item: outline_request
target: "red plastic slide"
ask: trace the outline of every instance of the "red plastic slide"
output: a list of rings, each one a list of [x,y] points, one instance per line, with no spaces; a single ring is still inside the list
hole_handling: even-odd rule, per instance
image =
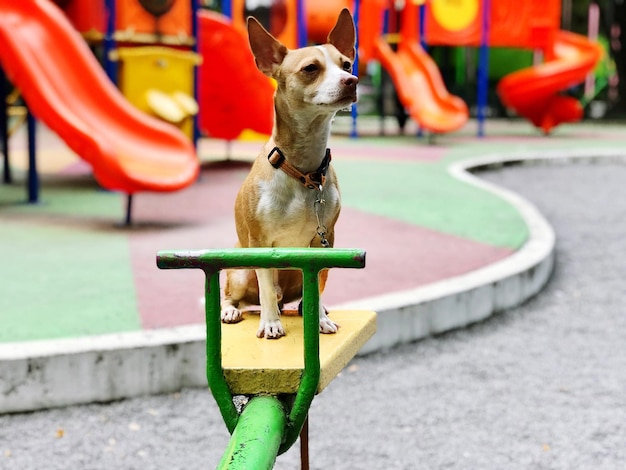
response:
[[[380,38],[375,44],[376,54],[384,68],[390,73],[400,100],[412,118],[419,124],[422,129],[437,133],[452,132],[464,126],[468,119],[469,115],[467,106],[464,101],[448,92],[444,84],[438,68],[430,56],[417,44],[410,42],[400,42],[398,53],[394,52],[384,39]]]
[[[19,88],[31,111],[54,131],[82,158],[92,165],[95,177],[102,186],[130,194],[140,191],[173,191],[183,188],[195,180],[200,169],[193,146],[179,130],[142,113],[130,104],[110,81],[80,35],[75,31],[60,9],[49,0],[0,0],[0,65],[14,85]]]
[[[200,106],[199,127],[202,132],[210,137],[232,140],[238,137],[243,130],[249,129],[264,134],[271,134],[274,110],[273,105],[274,88],[269,79],[257,69],[246,35],[232,26],[229,19],[219,14],[208,11],[200,11],[198,15],[199,29],[199,51],[204,59],[199,71],[199,95],[198,99]]]
[[[579,121],[583,115],[582,105],[575,99],[558,93],[582,82],[601,57],[602,51],[600,47],[583,36],[563,31],[556,31],[555,36],[554,47],[545,63],[515,72],[503,78],[498,84],[497,91],[504,104],[512,108],[520,115],[528,119],[547,134],[554,127],[561,123]]]

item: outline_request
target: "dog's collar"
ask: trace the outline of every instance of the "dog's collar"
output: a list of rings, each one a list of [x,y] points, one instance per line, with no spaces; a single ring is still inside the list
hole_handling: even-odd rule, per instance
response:
[[[275,169],[280,169],[288,175],[297,180],[307,188],[321,190],[325,182],[326,174],[330,164],[331,158],[331,154],[330,149],[326,149],[325,156],[320,165],[315,171],[304,173],[299,170],[288,162],[284,154],[278,147],[274,147],[267,157],[269,162]]]

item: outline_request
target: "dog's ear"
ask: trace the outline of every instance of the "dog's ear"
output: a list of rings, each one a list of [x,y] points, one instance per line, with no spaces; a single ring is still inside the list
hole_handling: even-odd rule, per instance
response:
[[[356,53],[355,47],[356,37],[356,33],[353,19],[350,12],[346,7],[341,11],[336,24],[328,36],[328,42],[337,48],[341,53],[350,58],[350,60],[354,60]]]
[[[288,52],[287,48],[270,34],[259,22],[255,17],[248,17],[247,24],[249,41],[251,49],[255,58],[256,64],[260,71],[266,75],[272,77],[276,69],[282,62]]]

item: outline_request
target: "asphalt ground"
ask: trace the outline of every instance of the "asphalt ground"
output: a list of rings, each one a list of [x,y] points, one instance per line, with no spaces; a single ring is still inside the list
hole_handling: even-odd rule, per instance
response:
[[[537,205],[558,233],[555,276],[542,293],[526,304],[474,326],[381,353],[355,359],[337,379],[314,401],[310,415],[311,469],[626,469],[626,318],[623,299],[626,274],[626,188],[626,164],[592,164],[516,166],[484,173],[480,176],[518,192]],[[0,469],[172,469],[215,468],[229,437],[208,390],[185,390],[179,394],[133,399],[106,405],[81,406],[32,413],[0,416]],[[299,452],[296,447],[277,459],[276,469],[299,469]]]

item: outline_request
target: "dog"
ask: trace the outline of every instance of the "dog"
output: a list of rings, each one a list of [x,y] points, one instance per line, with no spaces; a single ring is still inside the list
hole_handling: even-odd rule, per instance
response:
[[[349,10],[343,9],[330,33],[327,44],[290,50],[275,38],[252,16],[247,21],[249,41],[258,69],[278,83],[274,98],[275,115],[272,135],[259,154],[241,187],[235,201],[235,220],[239,247],[332,247],[334,243],[334,227],[340,212],[340,192],[327,144],[332,120],[338,111],[350,107],[357,99],[357,77],[351,73],[355,55],[355,26]],[[282,305],[302,298],[302,273],[297,270],[258,269],[254,270],[227,270],[220,318],[227,324],[242,321],[241,308],[250,305],[260,305],[261,312],[257,338],[276,339],[286,335],[280,317]],[[336,333],[339,326],[328,318],[326,309],[320,304],[320,333]],[[320,274],[320,293],[324,289],[328,272],[324,269]]]

